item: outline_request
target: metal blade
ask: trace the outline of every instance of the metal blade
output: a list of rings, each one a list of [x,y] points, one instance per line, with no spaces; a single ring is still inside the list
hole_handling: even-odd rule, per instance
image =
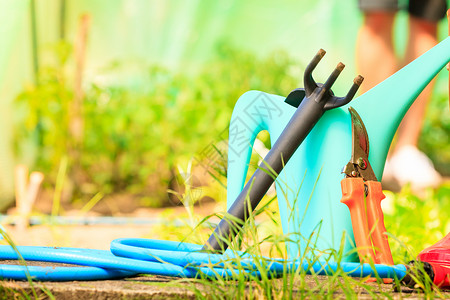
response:
[[[356,147],[359,147],[365,154],[367,158],[369,154],[369,140],[367,132],[362,120],[361,119],[359,115],[353,107],[349,107],[349,111],[351,116],[352,126],[352,133],[353,151],[357,151]]]
[[[352,126],[352,154],[351,161],[357,168],[359,172],[360,176],[362,176],[364,180],[371,180],[378,181],[373,171],[368,159],[369,153],[369,138],[365,127],[363,122],[361,118],[354,108],[349,107],[349,111],[351,116]]]

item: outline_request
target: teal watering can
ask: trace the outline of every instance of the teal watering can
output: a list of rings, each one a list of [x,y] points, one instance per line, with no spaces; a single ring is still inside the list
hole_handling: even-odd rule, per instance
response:
[[[288,243],[289,258],[307,255],[313,251],[321,251],[329,249],[340,250],[343,233],[345,236],[344,253],[354,253],[343,257],[344,261],[357,260],[350,216],[347,206],[340,202],[342,195],[340,182],[343,178],[341,171],[351,157],[351,119],[347,105],[326,111],[289,160],[275,181],[279,208],[283,231],[293,241]],[[351,102],[351,106],[357,110],[365,124],[370,141],[371,149],[369,159],[377,178],[381,179],[386,158],[390,145],[399,124],[408,109],[423,89],[450,60],[450,37],[446,39],[381,83]],[[293,115],[297,108],[291,103],[284,102],[287,98],[258,91],[248,91],[238,99],[231,118],[229,132],[227,201],[228,210],[242,191],[247,174],[253,144],[258,133],[266,129],[269,133],[273,147]]]

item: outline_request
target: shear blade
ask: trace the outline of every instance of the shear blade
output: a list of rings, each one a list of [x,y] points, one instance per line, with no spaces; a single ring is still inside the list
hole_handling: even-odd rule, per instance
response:
[[[368,159],[369,153],[369,140],[368,136],[367,131],[361,118],[353,107],[348,107],[351,116],[352,126],[352,153],[351,162],[358,171],[359,175],[365,180],[369,180],[378,181],[373,171]]]
[[[353,107],[349,107],[349,111],[351,116],[352,126],[352,132],[353,150],[357,150],[355,148],[355,141],[359,147],[365,154],[368,158],[369,152],[369,140],[367,132],[362,120],[359,115]]]

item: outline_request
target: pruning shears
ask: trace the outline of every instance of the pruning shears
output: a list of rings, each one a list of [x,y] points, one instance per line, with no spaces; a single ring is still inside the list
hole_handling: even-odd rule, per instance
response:
[[[381,202],[385,197],[382,191],[381,183],[377,179],[371,166],[368,158],[369,154],[369,139],[366,129],[362,120],[354,108],[349,107],[349,111],[351,116],[352,130],[352,152],[351,159],[343,169],[346,177],[341,181],[342,195],[341,202],[347,205],[350,211],[351,218],[355,241],[359,257],[362,262],[371,262],[377,264],[393,265],[393,261],[384,224],[384,218],[381,206]]]

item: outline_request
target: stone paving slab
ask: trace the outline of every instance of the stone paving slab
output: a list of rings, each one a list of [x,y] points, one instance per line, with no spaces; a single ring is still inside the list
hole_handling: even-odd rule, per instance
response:
[[[181,282],[169,277],[157,276],[141,276],[132,278],[117,280],[89,281],[56,282],[34,283],[33,285],[38,294],[40,299],[51,299],[44,291],[50,292],[52,296],[58,299],[72,300],[89,299],[101,300],[112,299],[197,299],[198,297],[194,290],[209,298],[215,297],[219,299],[221,295],[213,294],[218,292],[211,291],[210,287],[198,283],[190,282]],[[393,285],[385,284],[387,285],[381,285],[381,289],[374,293],[369,293],[360,287],[356,287],[355,291],[358,295],[358,299],[363,299],[386,298],[385,292],[395,299],[423,299],[423,294],[414,290],[403,288],[401,292],[393,292]],[[11,281],[4,281],[1,284],[13,298],[14,293],[33,295],[29,282]],[[304,284],[297,285],[307,289],[322,283],[330,278],[326,276],[319,276],[315,279],[308,275]],[[344,299],[348,296],[341,291],[337,290],[332,297],[334,299]],[[300,290],[293,289],[293,298],[302,298],[302,294]],[[273,279],[274,285],[282,284],[282,279]],[[450,292],[442,294],[445,299],[450,299]],[[379,287],[377,283],[367,283],[368,286]],[[248,283],[248,288],[252,287],[252,283]],[[235,283],[230,281],[230,287]]]
[[[196,299],[194,292],[168,284],[172,279],[156,276],[145,277],[137,277],[132,279],[116,280],[89,281],[56,282],[34,283],[33,285],[41,299],[51,299],[46,294],[46,289],[51,295],[57,299],[73,300],[88,299],[102,300],[111,299]],[[2,283],[5,288],[10,289],[16,292],[32,295],[32,291],[28,282],[12,281]],[[11,295],[15,294],[10,290]]]

